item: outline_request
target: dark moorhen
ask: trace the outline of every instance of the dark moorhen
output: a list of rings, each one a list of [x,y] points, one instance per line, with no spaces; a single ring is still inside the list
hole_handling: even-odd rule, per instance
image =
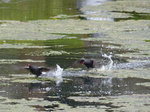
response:
[[[41,75],[43,71],[49,71],[51,69],[49,68],[43,67],[39,67],[33,66],[29,64],[28,63],[28,67],[25,67],[25,69],[29,69],[32,74],[36,75],[36,77],[40,76]]]
[[[88,69],[91,68],[95,68],[99,67],[99,65],[96,61],[95,59],[88,59],[82,58],[74,62],[73,66],[75,67],[79,65],[80,64],[85,65]]]

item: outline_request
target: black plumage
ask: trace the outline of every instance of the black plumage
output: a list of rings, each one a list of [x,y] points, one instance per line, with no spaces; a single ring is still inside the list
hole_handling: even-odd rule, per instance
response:
[[[82,58],[78,60],[73,63],[73,66],[76,67],[82,64],[83,65],[85,65],[88,69],[91,68],[98,68],[100,66],[98,62],[94,59],[88,59]]]
[[[29,64],[28,63],[28,67],[25,67],[25,69],[29,69],[32,74],[36,75],[36,77],[39,77],[42,73],[44,71],[49,71],[50,69],[51,68],[43,67],[39,67],[33,66]]]

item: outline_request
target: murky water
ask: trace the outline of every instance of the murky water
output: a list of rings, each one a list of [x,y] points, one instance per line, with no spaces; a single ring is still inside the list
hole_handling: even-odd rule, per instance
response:
[[[146,5],[144,9],[140,10],[135,8],[132,2],[129,4],[137,11],[119,11],[119,5],[116,5],[116,9],[111,9],[108,7],[114,5],[114,3],[121,3],[117,1],[103,0],[24,0],[0,0],[0,22],[0,66],[1,70],[0,75],[0,112],[9,112],[26,111],[30,112],[39,111],[72,111],[88,112],[95,111],[110,111],[108,112],[119,111],[143,111],[148,112],[149,110],[150,79],[149,74],[150,63],[149,40],[149,14],[146,9],[147,5],[147,0],[144,0],[142,4]],[[74,68],[72,63],[83,57],[89,59],[94,58],[101,66],[98,68],[89,70],[83,65]],[[29,75],[29,72],[23,68],[29,64],[37,66],[44,66],[51,67],[51,71],[44,73],[38,79],[33,75]],[[100,7],[107,4],[108,6],[103,9]],[[138,25],[137,20],[141,20]]]

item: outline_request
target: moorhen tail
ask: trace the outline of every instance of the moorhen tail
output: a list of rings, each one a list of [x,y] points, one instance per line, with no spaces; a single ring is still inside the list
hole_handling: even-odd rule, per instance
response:
[[[29,69],[32,74],[36,75],[36,77],[37,77],[41,75],[43,71],[49,71],[51,69],[49,68],[43,67],[39,67],[33,66],[29,64],[28,63],[28,67],[24,69]]]

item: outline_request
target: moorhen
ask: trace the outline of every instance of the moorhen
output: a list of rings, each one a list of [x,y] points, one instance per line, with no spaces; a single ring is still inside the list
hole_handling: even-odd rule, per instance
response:
[[[95,68],[99,67],[99,65],[96,61],[95,59],[88,59],[82,58],[76,61],[75,62],[73,65],[74,66],[78,66],[80,64],[85,65],[88,69],[91,68]]]
[[[29,63],[27,68],[26,66],[25,69],[29,69],[32,74],[36,75],[36,77],[40,76],[41,75],[43,71],[49,71],[50,69],[51,68],[43,67],[39,67],[33,66],[30,64]]]

